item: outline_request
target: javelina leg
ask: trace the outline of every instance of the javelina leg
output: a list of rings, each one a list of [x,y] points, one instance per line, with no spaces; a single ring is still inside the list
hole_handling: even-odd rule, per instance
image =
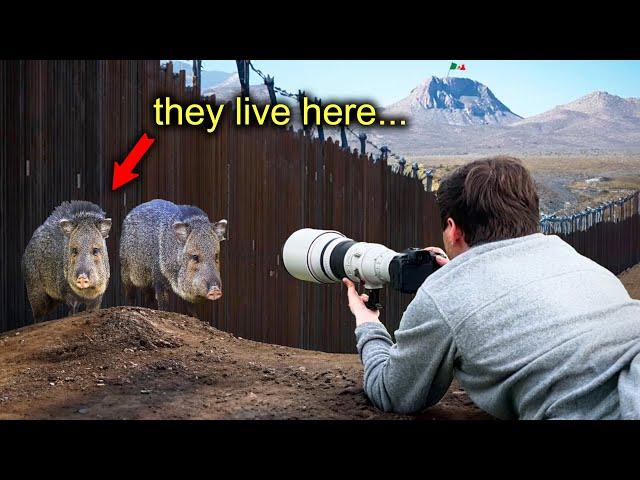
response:
[[[68,300],[67,303],[69,306],[71,310],[69,314],[70,315],[74,315],[79,312],[80,302],[74,299],[75,300]]]
[[[94,312],[100,310],[102,300],[102,296],[98,296],[94,301],[86,303],[86,311],[89,312]]]
[[[196,318],[200,318],[198,316],[197,310],[195,305],[190,303],[187,303],[187,309],[189,316]]]
[[[158,310],[162,310],[164,311],[168,310],[169,306],[169,293],[168,288],[164,285],[159,283],[155,285],[155,294],[157,305]]]
[[[136,289],[134,285],[129,283],[123,283],[125,302],[128,305],[134,305],[135,303],[136,293]]]
[[[155,293],[155,289],[150,288],[148,289],[144,289],[142,293],[142,303],[145,308],[150,308],[152,309],[156,307]]]
[[[55,306],[58,302],[47,295],[44,291],[36,290],[30,290],[28,293],[28,298],[31,305],[34,318],[34,321],[37,323],[43,320],[43,319]]]

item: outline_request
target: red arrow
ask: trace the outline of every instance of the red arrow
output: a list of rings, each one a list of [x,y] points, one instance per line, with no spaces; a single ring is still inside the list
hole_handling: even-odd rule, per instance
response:
[[[144,133],[133,148],[129,153],[121,164],[114,162],[113,171],[112,190],[115,191],[140,175],[132,171],[155,141],[155,139],[151,138],[145,133]]]

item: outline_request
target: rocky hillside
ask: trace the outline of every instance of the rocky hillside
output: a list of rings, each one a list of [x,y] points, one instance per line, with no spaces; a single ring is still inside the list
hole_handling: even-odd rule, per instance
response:
[[[211,87],[203,89],[202,93],[206,96],[216,95],[216,103],[225,103],[231,101],[235,101],[236,97],[240,96],[241,90],[238,73],[233,73],[224,81]],[[258,84],[254,85],[250,85],[250,94],[253,101],[260,104],[267,102],[269,102],[270,97],[266,85],[262,84]]]
[[[201,73],[202,75],[202,89],[205,90],[221,83],[228,79],[233,74],[215,70],[207,70],[203,69]],[[186,73],[186,81],[187,85],[191,85],[191,81],[193,72],[193,66],[191,62],[185,62],[177,60],[173,60],[173,68],[176,73],[184,69]],[[161,64],[166,63],[166,61],[162,61]]]
[[[495,96],[488,87],[476,81],[466,78],[454,77],[440,78],[431,76],[414,88],[407,97],[385,108],[382,113],[391,118],[410,118],[412,123],[420,125],[434,124],[455,125],[506,125],[522,119],[502,103]]]

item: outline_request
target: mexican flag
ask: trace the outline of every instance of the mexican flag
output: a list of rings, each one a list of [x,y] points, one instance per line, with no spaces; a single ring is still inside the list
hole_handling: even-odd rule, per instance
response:
[[[466,70],[465,65],[463,64],[458,65],[458,64],[452,62],[449,68],[449,70]]]

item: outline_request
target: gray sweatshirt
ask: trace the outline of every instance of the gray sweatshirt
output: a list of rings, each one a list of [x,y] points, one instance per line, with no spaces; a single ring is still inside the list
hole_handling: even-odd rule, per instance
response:
[[[356,328],[357,347],[364,366],[364,389],[371,401],[381,410],[412,414],[438,402],[446,392],[454,376],[479,407],[501,419],[599,419],[640,418],[640,301],[631,299],[621,282],[609,271],[581,255],[557,236],[534,234],[528,236],[477,245],[457,257],[428,277],[403,315],[394,343],[381,323],[366,323]]]

